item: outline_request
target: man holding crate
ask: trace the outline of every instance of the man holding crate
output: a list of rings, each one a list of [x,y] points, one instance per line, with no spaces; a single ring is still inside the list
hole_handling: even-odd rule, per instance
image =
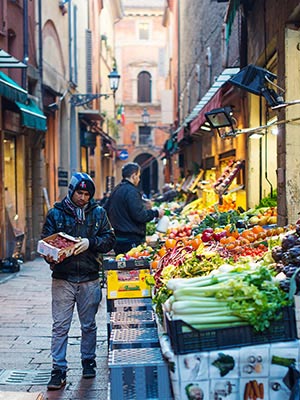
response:
[[[68,333],[70,329],[75,303],[81,326],[81,356],[83,371],[83,378],[93,378],[96,374],[96,333],[97,329],[95,319],[102,296],[99,281],[99,255],[111,251],[115,241],[115,235],[107,216],[106,212],[93,198],[95,191],[94,182],[88,174],[78,172],[73,175],[70,181],[68,189],[68,195],[60,202],[55,203],[52,209],[48,213],[42,231],[42,239],[59,232],[63,232],[74,237],[82,239],[75,245],[73,255],[55,263],[51,257],[45,257],[52,271],[52,315],[53,321],[51,350],[53,361],[53,368],[48,386],[48,390],[56,390],[62,388],[66,383],[67,362],[66,357]]]

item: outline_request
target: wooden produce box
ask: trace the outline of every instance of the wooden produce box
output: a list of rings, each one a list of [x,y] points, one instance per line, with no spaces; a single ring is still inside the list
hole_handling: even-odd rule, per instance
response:
[[[54,261],[60,262],[73,254],[75,248],[75,244],[81,240],[76,238],[75,238],[62,232],[59,232],[41,240],[38,243],[37,252],[42,255],[52,257]],[[57,238],[61,239],[58,241],[59,245],[54,245]]]

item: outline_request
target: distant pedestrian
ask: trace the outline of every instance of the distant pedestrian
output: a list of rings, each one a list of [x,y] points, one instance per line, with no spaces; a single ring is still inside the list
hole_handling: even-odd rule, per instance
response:
[[[138,163],[129,162],[122,167],[122,180],[115,188],[112,192],[108,201],[105,207],[107,211],[109,219],[115,231],[116,237],[116,242],[114,249],[116,254],[126,253],[133,247],[137,246],[145,242],[146,236],[146,223],[157,217],[160,217],[165,213],[161,210],[152,208],[148,210],[144,201],[143,201],[141,192],[138,187],[140,179],[141,169]]]
[[[108,200],[109,196],[109,195],[106,191],[105,193],[104,191],[103,196],[99,201],[99,205],[102,205],[100,206],[105,207],[106,204]]]
[[[71,324],[75,303],[76,305],[81,327],[81,356],[83,371],[83,378],[93,378],[96,374],[96,333],[97,329],[95,319],[102,296],[99,279],[99,253],[107,253],[112,249],[115,239],[114,233],[107,216],[106,212],[93,198],[95,191],[94,182],[88,174],[82,173],[75,173],[71,178],[68,189],[68,195],[60,202],[55,203],[53,208],[48,212],[42,231],[43,238],[59,232],[64,232],[75,237],[80,237],[81,241],[77,244],[73,255],[58,263],[53,262],[53,259],[46,257],[52,271],[52,315],[53,321],[51,350],[53,362],[53,367],[50,380],[48,384],[48,390],[58,390],[66,384],[67,361],[66,357],[68,334]]]

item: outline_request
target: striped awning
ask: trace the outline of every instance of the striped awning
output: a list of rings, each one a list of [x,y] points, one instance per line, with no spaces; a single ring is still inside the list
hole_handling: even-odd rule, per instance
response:
[[[20,110],[21,112],[21,117],[22,125],[26,127],[40,131],[46,131],[47,129],[47,119],[40,108],[35,104],[33,100],[29,99],[28,99],[26,104],[24,104],[20,102],[16,102],[16,104]]]
[[[0,68],[27,68],[27,65],[17,59],[8,53],[1,49],[0,50]]]
[[[12,101],[15,101],[26,102],[27,98],[27,91],[20,86],[13,80],[8,76],[7,75],[0,71],[0,95],[3,96]]]

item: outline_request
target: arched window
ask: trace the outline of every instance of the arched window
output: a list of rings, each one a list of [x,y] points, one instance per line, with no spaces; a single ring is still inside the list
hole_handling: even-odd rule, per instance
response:
[[[151,94],[151,74],[145,71],[143,71],[139,73],[138,78],[138,102],[141,103],[149,103],[152,101]]]

